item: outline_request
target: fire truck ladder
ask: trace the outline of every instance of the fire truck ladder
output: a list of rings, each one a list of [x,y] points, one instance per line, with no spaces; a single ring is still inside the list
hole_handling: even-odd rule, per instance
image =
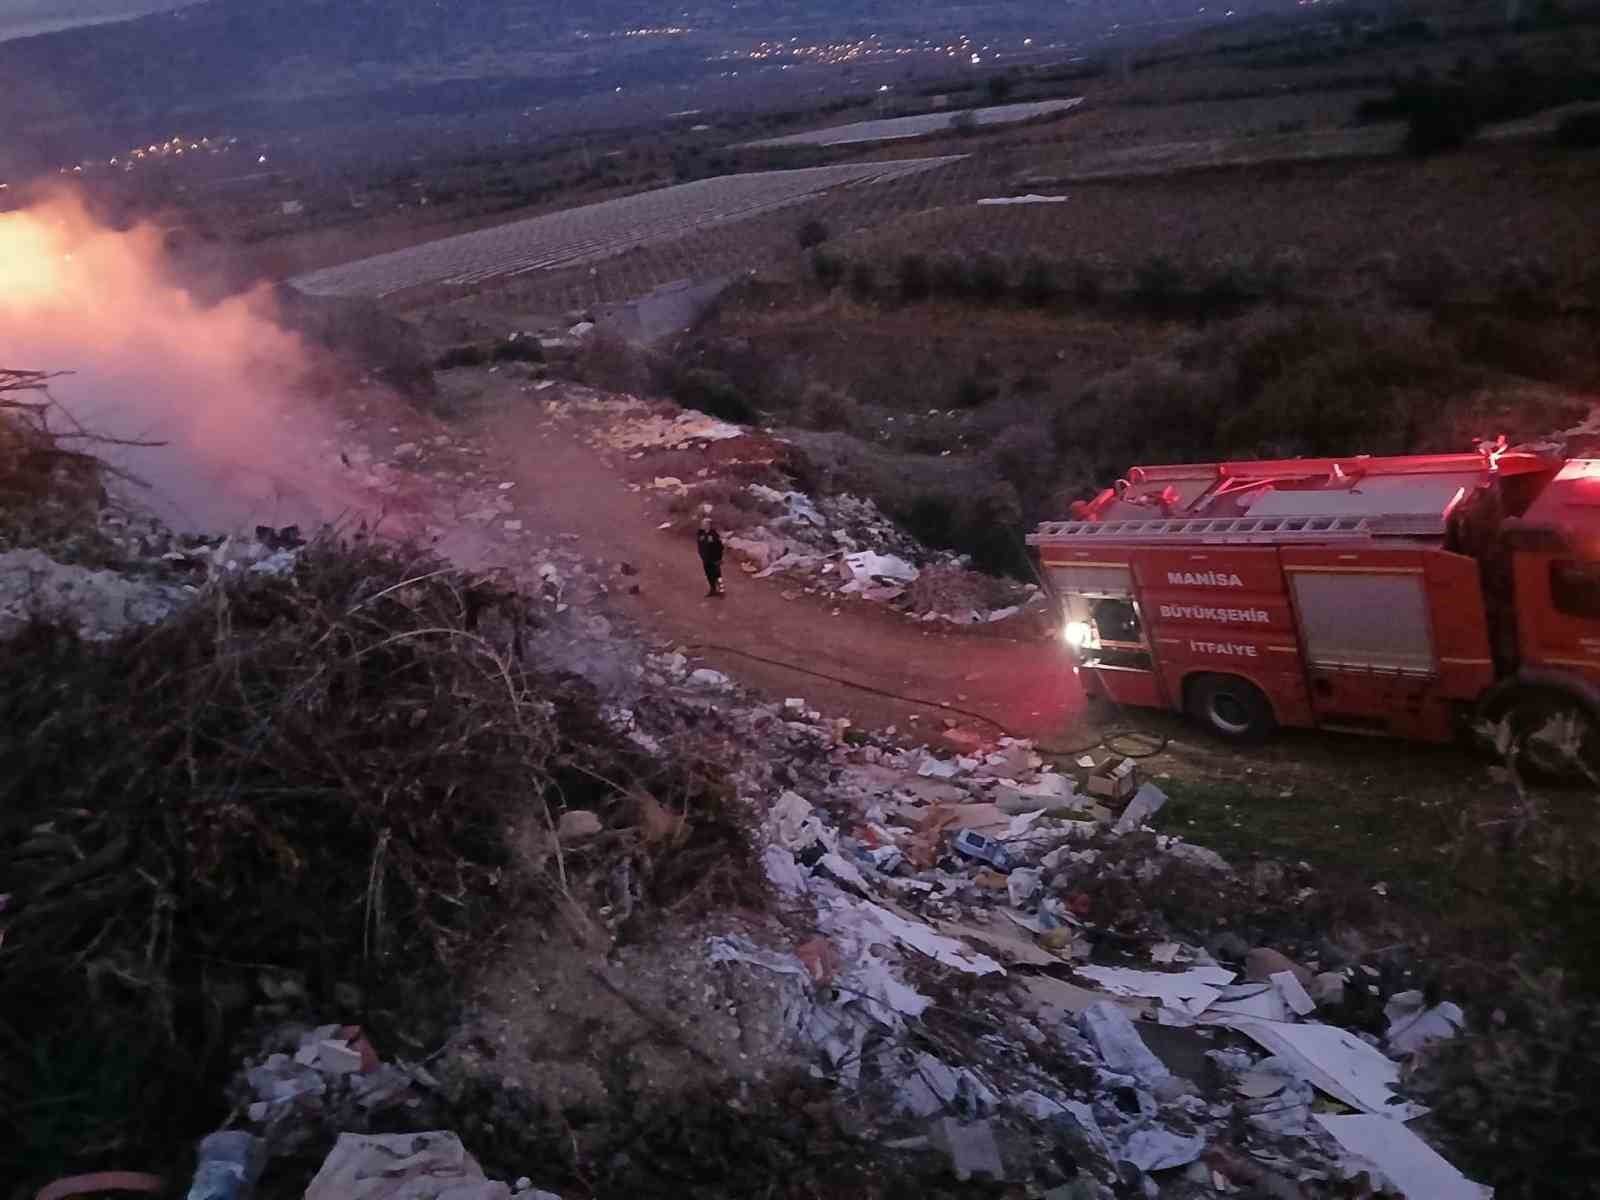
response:
[[[1044,545],[1066,540],[1123,541],[1191,541],[1225,543],[1348,540],[1368,540],[1377,535],[1437,535],[1443,532],[1443,520],[1433,516],[1297,516],[1247,517],[1224,518],[1172,518],[1145,520],[1043,522],[1026,540],[1031,545]]]

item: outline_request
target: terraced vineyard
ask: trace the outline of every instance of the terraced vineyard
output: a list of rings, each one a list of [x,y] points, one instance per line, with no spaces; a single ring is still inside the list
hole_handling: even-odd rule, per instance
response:
[[[428,288],[467,290],[521,276],[585,265],[784,209],[825,193],[872,184],[890,184],[961,161],[959,155],[751,173],[715,177],[523,220],[304,274],[290,280],[300,291],[313,295],[381,297]]]

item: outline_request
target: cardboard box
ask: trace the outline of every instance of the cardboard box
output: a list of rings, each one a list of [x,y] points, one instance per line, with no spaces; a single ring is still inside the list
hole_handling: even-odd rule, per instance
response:
[[[1136,764],[1133,760],[1125,758],[1119,762],[1106,761],[1089,772],[1086,782],[1086,789],[1090,794],[1116,800],[1127,798],[1137,790],[1138,784]]]

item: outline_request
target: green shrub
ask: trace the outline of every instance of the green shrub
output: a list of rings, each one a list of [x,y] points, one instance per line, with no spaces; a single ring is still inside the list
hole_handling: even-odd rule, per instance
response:
[[[1025,544],[1022,540],[1023,506],[1017,490],[1010,482],[996,481],[974,497],[963,533],[961,549],[972,557],[973,565],[980,569],[996,573],[1015,571],[1026,561]]]
[[[907,530],[920,541],[929,546],[946,547],[951,545],[956,535],[956,502],[950,495],[943,493],[929,493],[918,496],[903,513],[901,519]]]
[[[836,287],[844,280],[847,268],[845,261],[838,255],[819,247],[811,253],[811,264],[813,273],[819,283],[830,290]]]
[[[1023,303],[1033,307],[1046,307],[1056,302],[1062,293],[1058,272],[1053,264],[1040,258],[1033,258],[1028,261],[1019,280],[1017,290],[1018,297]]]
[[[859,416],[859,408],[853,397],[843,390],[820,382],[814,382],[806,386],[798,403],[801,420],[807,427],[821,431],[850,430]]]
[[[954,403],[956,407],[972,409],[982,407],[998,397],[1000,389],[997,381],[992,374],[978,368],[962,377],[958,382],[955,390]]]
[[[1503,310],[1523,314],[1542,313],[1557,305],[1559,297],[1555,295],[1557,284],[1555,274],[1544,259],[1515,257],[1504,262],[1494,277],[1495,304]]]
[[[816,219],[810,219],[803,223],[797,232],[797,238],[802,251],[810,250],[829,240],[829,231],[824,223]]]
[[[1460,390],[1465,386],[1457,349],[1435,337],[1422,322],[1391,319],[1363,321],[1324,315],[1309,315],[1265,323],[1249,332],[1228,350],[1234,376],[1232,400],[1219,412],[1218,441],[1231,454],[1257,453],[1294,454],[1402,453],[1416,449],[1422,422],[1437,426],[1439,414],[1431,396]]]
[[[497,343],[492,350],[491,357],[496,363],[511,362],[540,363],[546,360],[538,338],[526,337],[513,337]]]
[[[1057,455],[1079,454],[1095,464],[1097,475],[1119,473],[1136,461],[1170,461],[1216,457],[1223,449],[1216,437],[1217,424],[1230,398],[1225,368],[1194,369],[1163,358],[1146,358],[1096,379],[1073,400],[1059,407],[1052,418],[1051,439]]]
[[[930,284],[936,294],[952,298],[963,298],[969,296],[973,290],[972,273],[968,260],[958,255],[948,254],[934,258],[930,268]]]
[[[1511,314],[1491,311],[1474,313],[1462,320],[1455,330],[1454,341],[1462,360],[1511,374],[1581,388],[1592,379],[1595,368],[1593,331],[1549,319],[1523,319]]]
[[[1209,262],[1203,275],[1195,298],[1203,306],[1213,309],[1235,308],[1261,298],[1262,291],[1256,276],[1248,266],[1236,258],[1224,257]]]
[[[1556,143],[1563,148],[1576,150],[1600,148],[1600,109],[1592,109],[1572,114],[1562,119],[1556,130]]]
[[[1500,1020],[1480,1011],[1465,1034],[1432,1047],[1409,1089],[1431,1108],[1430,1122],[1441,1134],[1453,1164],[1475,1179],[1493,1187],[1499,1200],[1538,1200],[1558,1196],[1592,1196],[1600,1167],[1600,1134],[1593,1122],[1573,1119],[1573,1114],[1589,1111],[1600,1084],[1600,1003],[1592,993],[1554,971],[1538,976],[1516,975],[1492,989]]]
[[[680,374],[674,389],[674,400],[683,407],[695,409],[726,421],[744,424],[754,423],[757,413],[725,372],[705,368],[692,368]]]
[[[1419,158],[1462,148],[1484,124],[1482,114],[1466,89],[1458,85],[1446,84],[1420,91],[1414,99],[1409,113],[1405,143],[1408,151]]]
[[[904,255],[900,260],[898,266],[897,279],[900,298],[906,302],[918,302],[927,298],[931,290],[931,280],[929,266],[926,258],[920,254],[913,253]]]
[[[449,349],[440,354],[435,363],[436,370],[449,370],[485,366],[489,360],[489,354],[483,347],[475,345],[461,345]]]
[[[1032,500],[1047,483],[1052,473],[1053,461],[1049,439],[1042,437],[1039,429],[1030,425],[1014,425],[1001,433],[990,446],[988,453],[994,472],[1003,480],[1013,486],[1021,497]]]
[[[621,394],[641,395],[654,390],[657,382],[655,364],[645,352],[611,330],[600,329],[584,339],[575,362],[576,374],[581,381],[593,387]]]
[[[1109,267],[1104,259],[1098,256],[1075,260],[1070,270],[1070,285],[1073,298],[1080,304],[1089,305],[1097,304],[1104,298]]]
[[[1306,271],[1307,264],[1305,254],[1297,247],[1286,247],[1267,254],[1258,260],[1255,273],[1259,290],[1264,297],[1279,302],[1290,300],[1295,297]]]
[[[1406,303],[1416,307],[1431,308],[1447,306],[1460,300],[1467,281],[1467,272],[1460,259],[1445,250],[1430,250],[1419,253],[1391,258],[1384,264],[1387,271],[1386,281],[1393,294]]]
[[[879,281],[877,269],[872,263],[865,261],[857,261],[850,266],[850,290],[857,299],[870,300],[875,298],[879,291]]]
[[[1185,277],[1180,267],[1169,256],[1158,254],[1148,258],[1135,269],[1133,299],[1144,307],[1159,311],[1175,308],[1185,297]]]
[[[973,266],[971,277],[973,294],[980,300],[987,303],[995,303],[1005,298],[1010,286],[1009,271],[1005,262],[995,255],[987,253],[979,256]]]

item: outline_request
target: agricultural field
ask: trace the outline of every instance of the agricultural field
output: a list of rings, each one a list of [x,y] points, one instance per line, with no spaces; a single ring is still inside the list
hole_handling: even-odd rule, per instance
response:
[[[1560,271],[1600,261],[1600,233],[1586,200],[1600,184],[1600,163],[1592,156],[1564,156],[1513,144],[1485,144],[1470,155],[1421,163],[1392,155],[1360,162],[1274,164],[1271,177],[1252,169],[1200,171],[1146,179],[1128,178],[1073,182],[1066,203],[1035,207],[945,207],[847,237],[836,249],[849,257],[867,256],[889,269],[905,253],[993,254],[1015,263],[1032,256],[1060,260],[1095,258],[1132,268],[1157,255],[1194,263],[1288,252],[1313,276],[1345,276],[1360,264],[1374,265],[1386,253],[1446,255],[1466,272],[1486,271],[1511,258],[1541,258]],[[1376,132],[1394,142],[1396,130],[1379,126]]]
[[[950,205],[966,205],[987,194],[994,182],[977,158],[949,158],[940,167],[879,178],[869,186],[836,187],[802,198],[793,204],[625,248],[607,258],[502,277],[479,289],[450,289],[456,294],[401,300],[412,308],[490,308],[519,319],[629,301],[672,282],[721,278],[756,271],[794,271],[801,262],[797,232],[811,222],[830,235],[840,237]]]
[[[827,147],[913,138],[960,128],[969,120],[973,126],[996,126],[1025,122],[1048,116],[1058,116],[1078,106],[1083,100],[1075,97],[932,113],[851,123],[740,144],[736,149],[767,148],[791,146],[814,146]]]
[[[308,295],[381,298],[432,285],[469,288],[530,273],[588,264],[628,251],[785,208],[832,189],[891,182],[946,166],[957,159],[942,157],[721,176],[543,215],[307,273],[289,281]]]

